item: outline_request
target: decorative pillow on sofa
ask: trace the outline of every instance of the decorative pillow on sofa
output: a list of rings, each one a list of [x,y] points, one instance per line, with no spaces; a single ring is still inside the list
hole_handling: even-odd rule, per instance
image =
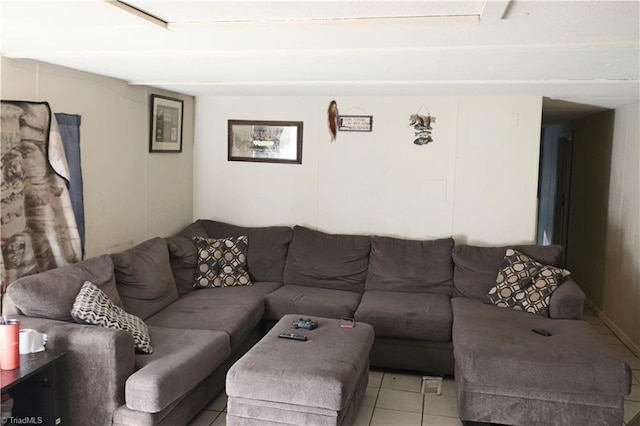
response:
[[[117,306],[109,299],[107,295],[91,282],[85,282],[77,296],[70,312],[72,318],[78,323],[82,323],[114,329],[125,330],[129,332],[133,337],[136,350],[148,354],[153,352],[147,327],[145,323],[137,316],[127,313],[121,308]]]
[[[247,252],[247,266],[250,278],[254,282],[283,282],[283,276],[289,245],[293,236],[293,228],[284,226],[246,227],[212,220],[204,219],[195,222],[205,231],[205,235],[189,235],[193,236],[202,236],[210,238],[221,238],[236,237],[246,235],[251,243]],[[195,227],[190,228],[199,232],[199,228]]]
[[[515,298],[516,294],[520,293],[530,284],[533,277],[542,265],[529,257],[513,249],[508,249],[505,254],[504,261],[498,273],[495,286],[491,288],[487,296],[489,302],[501,307],[511,307],[515,305]]]
[[[564,280],[570,275],[569,271],[563,269],[544,265],[536,274],[533,278],[533,283],[525,288],[522,294],[517,294],[514,309],[521,309],[527,312],[549,317],[549,306],[551,295]]]
[[[198,250],[198,262],[195,275],[194,287],[201,288],[236,286],[247,286],[252,285],[246,266],[247,262],[248,240],[248,236],[241,236],[217,239],[211,238],[192,237]]]
[[[532,258],[545,265],[556,265],[562,249],[560,245],[525,245],[490,247],[485,247],[466,245],[456,245],[452,251],[452,258],[454,262],[454,284],[455,296],[460,296],[484,299],[489,291],[496,283],[496,274],[503,264],[506,250],[511,248]]]
[[[513,249],[507,249],[502,267],[498,273],[495,286],[490,289],[484,302],[501,307],[506,307],[524,311],[548,317],[548,308],[551,295],[570,273],[563,269],[551,266],[544,265],[525,255]]]

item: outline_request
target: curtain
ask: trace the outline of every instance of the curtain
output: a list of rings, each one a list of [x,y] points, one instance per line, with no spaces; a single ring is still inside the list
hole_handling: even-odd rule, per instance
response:
[[[17,278],[79,261],[82,256],[80,239],[67,186],[70,174],[66,161],[63,145],[55,118],[46,102],[1,101],[0,118],[0,132],[2,148],[1,169],[1,264],[2,291]]]
[[[68,188],[75,218],[81,242],[82,252],[83,258],[85,251],[85,229],[84,214],[83,191],[83,182],[81,164],[80,133],[81,116],[61,113],[55,113],[55,117],[58,124],[59,129],[69,170],[69,183]]]

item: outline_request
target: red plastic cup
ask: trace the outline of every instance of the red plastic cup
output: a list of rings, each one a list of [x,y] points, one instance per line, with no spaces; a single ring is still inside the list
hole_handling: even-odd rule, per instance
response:
[[[18,320],[8,320],[6,324],[0,324],[0,369],[5,370],[12,370],[18,368],[20,365],[19,342],[19,337],[20,325]]]

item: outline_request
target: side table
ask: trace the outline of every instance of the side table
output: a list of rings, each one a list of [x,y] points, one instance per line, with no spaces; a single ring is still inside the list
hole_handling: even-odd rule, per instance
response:
[[[20,355],[20,367],[13,370],[1,370],[1,380],[2,392],[8,392],[14,400],[12,415],[13,421],[7,424],[34,424],[55,426],[62,424],[59,396],[59,386],[58,369],[64,354],[48,350],[36,353]]]

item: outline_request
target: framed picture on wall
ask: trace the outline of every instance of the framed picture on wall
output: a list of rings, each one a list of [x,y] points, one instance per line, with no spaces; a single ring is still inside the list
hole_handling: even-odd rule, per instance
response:
[[[150,139],[149,152],[164,152],[169,153],[182,151],[183,106],[182,100],[152,94],[150,98]]]
[[[239,161],[302,164],[302,141],[303,123],[291,121],[263,121],[241,120],[228,120],[228,161]]]

